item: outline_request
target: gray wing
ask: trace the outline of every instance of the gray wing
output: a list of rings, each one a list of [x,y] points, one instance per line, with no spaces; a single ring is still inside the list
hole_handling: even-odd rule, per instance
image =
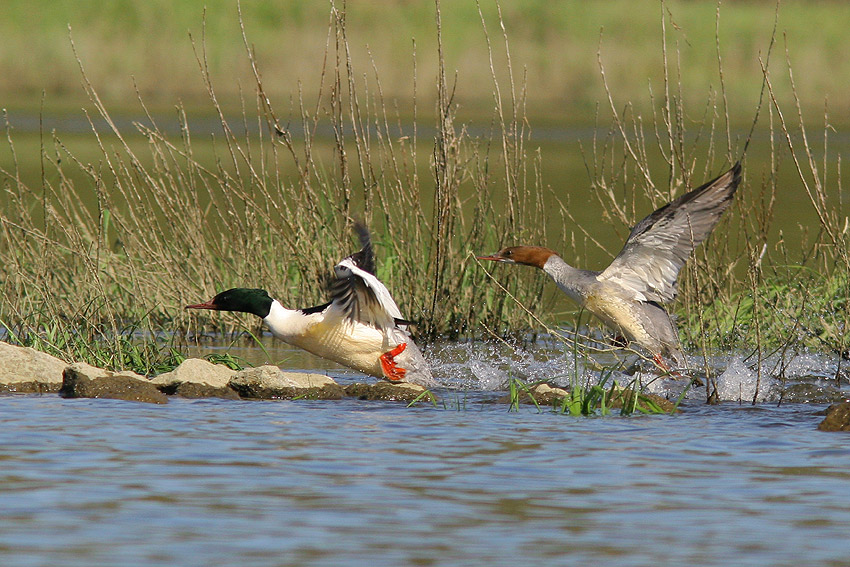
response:
[[[666,302],[675,298],[678,273],[695,248],[707,237],[729,205],[741,179],[741,166],[739,161],[729,171],[658,209],[637,224],[632,230],[621,252],[599,276],[600,280],[608,280],[634,292],[634,300]]]

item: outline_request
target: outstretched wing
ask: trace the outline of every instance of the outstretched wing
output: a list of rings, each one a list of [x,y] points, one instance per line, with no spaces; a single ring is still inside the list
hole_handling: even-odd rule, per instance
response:
[[[635,292],[634,298],[643,301],[667,302],[675,298],[678,273],[695,248],[707,237],[729,205],[741,179],[741,166],[739,161],[729,171],[658,209],[637,224],[632,230],[622,250],[609,266],[598,276],[600,280],[608,280]]]
[[[387,288],[374,274],[375,270],[374,254],[368,230],[360,223],[354,226],[360,239],[362,247],[360,251],[345,258],[334,267],[336,278],[331,284],[330,289],[332,301],[340,306],[347,317],[383,330],[405,323],[399,309]]]

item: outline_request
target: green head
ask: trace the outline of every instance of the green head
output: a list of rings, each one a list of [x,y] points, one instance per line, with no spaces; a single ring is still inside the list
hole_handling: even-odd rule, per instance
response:
[[[206,303],[188,305],[184,309],[202,309],[250,313],[264,319],[270,313],[273,300],[264,289],[232,288],[218,294]]]

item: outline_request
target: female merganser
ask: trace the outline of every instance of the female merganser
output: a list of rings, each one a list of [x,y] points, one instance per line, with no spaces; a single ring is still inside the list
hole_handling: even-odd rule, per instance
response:
[[[372,376],[397,381],[403,380],[428,387],[437,385],[424,358],[407,331],[410,322],[403,319],[399,309],[386,287],[376,278],[374,256],[368,230],[361,225],[355,225],[363,247],[360,251],[345,258],[334,267],[335,278],[330,287],[331,301],[325,304],[304,309],[287,309],[261,289],[234,288],[220,293],[205,303],[186,306],[186,309],[205,309],[251,313],[261,318],[275,337],[309,352]]]
[[[672,358],[679,367],[685,363],[675,324],[661,304],[675,299],[678,273],[695,248],[707,237],[729,205],[741,179],[741,166],[739,161],[729,171],[658,209],[638,223],[632,230],[623,248],[607,268],[601,272],[578,269],[569,265],[555,252],[547,248],[532,246],[509,247],[478,259],[535,266],[546,272],[567,295],[629,341],[637,344],[649,351],[658,365],[665,370],[670,370],[662,357]]]

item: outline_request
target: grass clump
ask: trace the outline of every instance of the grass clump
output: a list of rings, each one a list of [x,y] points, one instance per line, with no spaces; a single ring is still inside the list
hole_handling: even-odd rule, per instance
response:
[[[659,396],[642,392],[640,386],[634,382],[625,388],[618,385],[616,381],[612,381],[610,386],[605,387],[610,377],[610,373],[603,373],[603,377],[598,383],[574,384],[567,388],[552,387],[542,382],[529,384],[517,378],[511,378],[508,383],[509,401],[509,411],[518,411],[521,404],[534,404],[539,412],[543,406],[549,406],[557,413],[574,416],[609,416],[619,409],[619,415],[628,416],[636,413],[645,414],[668,414],[677,412],[678,403],[673,403]]]
[[[160,339],[141,336],[137,328],[122,328],[117,335],[113,335],[106,329],[98,325],[79,325],[72,328],[63,322],[46,323],[32,327],[23,326],[16,328],[0,323],[4,329],[3,340],[11,344],[33,348],[67,361],[81,361],[97,367],[113,370],[129,370],[145,376],[151,376],[172,370],[184,361],[186,357],[181,349]]]

